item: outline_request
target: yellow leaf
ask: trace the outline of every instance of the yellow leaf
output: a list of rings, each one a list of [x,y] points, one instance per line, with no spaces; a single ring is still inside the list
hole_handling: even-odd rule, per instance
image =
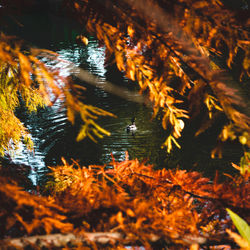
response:
[[[124,63],[123,54],[120,52],[118,52],[114,55],[116,56],[116,60],[117,66],[120,71],[125,71],[125,67]]]
[[[133,37],[134,33],[134,29],[130,26],[128,26],[127,31],[128,35],[131,37]]]
[[[131,217],[135,217],[135,215],[133,211],[129,208],[129,210],[128,208],[126,212],[127,214],[128,215]]]
[[[77,136],[76,141],[79,141],[83,139],[87,136],[87,128],[86,124],[82,126]]]
[[[67,110],[67,116],[69,121],[73,124],[74,124],[75,116],[75,111],[70,107],[68,107]]]
[[[122,215],[122,213],[123,212],[119,211],[116,216],[116,218],[117,222],[121,225],[123,225],[124,221],[124,219]]]

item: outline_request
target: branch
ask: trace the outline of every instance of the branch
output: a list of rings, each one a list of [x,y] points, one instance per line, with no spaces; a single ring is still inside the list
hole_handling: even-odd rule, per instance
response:
[[[133,91],[129,91],[128,89],[120,87],[108,81],[100,81],[100,79],[96,76],[95,76],[84,70],[83,69],[76,66],[72,63],[70,63],[71,71],[72,74],[77,77],[81,80],[84,81],[89,84],[102,89],[105,91],[115,95],[123,99],[125,99],[129,101],[134,102],[141,104],[143,104],[149,107],[153,107],[152,106],[148,98]]]
[[[27,237],[15,238],[11,239],[7,239],[0,241],[0,247],[4,246],[7,250],[9,246],[12,247],[24,249],[26,247],[37,247],[41,248],[52,247],[59,247],[61,248],[67,246],[73,247],[76,246],[93,246],[93,244],[97,244],[101,247],[117,244],[122,241],[121,245],[126,246],[126,245],[135,246],[144,244],[139,242],[124,236],[123,234],[115,232],[94,232],[92,233],[88,232],[81,236],[76,235],[72,233],[66,234],[57,234],[39,235]],[[222,244],[232,245],[234,241],[232,241],[223,235],[217,235],[217,237],[208,238],[203,236],[187,234],[187,235],[180,236],[178,242],[182,242],[186,245],[191,245],[195,244],[207,246],[218,246]],[[169,239],[162,239],[161,237],[151,233],[151,237],[147,241],[153,246],[159,246],[159,243],[162,247],[165,246],[176,246],[176,242],[172,241],[170,243]]]
[[[228,200],[220,198],[215,197],[203,196],[202,196],[186,190],[180,185],[179,184],[175,184],[170,180],[166,178],[163,180],[161,180],[161,182],[174,185],[173,186],[173,190],[174,188],[178,188],[181,189],[184,193],[188,194],[194,198],[211,201],[213,202],[217,202],[221,205],[223,205],[223,208],[227,208],[236,209],[242,213],[250,213],[250,208],[244,207],[235,206],[228,203]],[[158,181],[154,177],[139,173],[135,172],[133,172],[134,175],[138,175],[137,176],[155,180],[156,181]],[[162,184],[160,183],[159,183],[160,185]]]
[[[224,108],[224,110],[229,119],[234,121],[237,125],[237,119],[234,119],[228,110],[234,107],[232,104],[235,104],[242,109],[245,121],[246,125],[250,125],[250,109],[248,108],[250,104],[249,97],[244,91],[241,87],[228,73],[226,77],[221,74],[221,70],[213,61],[211,62],[207,56],[200,54],[197,48],[192,47],[193,51],[196,51],[197,57],[192,57],[192,61],[190,61],[186,60],[187,56],[183,54],[177,53],[175,49],[171,46],[161,39],[157,33],[151,31],[152,34],[159,40],[180,60],[182,64],[191,69],[207,84],[209,85],[219,100]],[[182,34],[178,41],[185,49],[186,44],[182,30],[179,27],[176,21],[168,15],[157,5],[152,5],[148,0],[148,4],[145,4],[145,2],[140,0],[135,2],[130,0],[125,0],[127,3],[138,11],[144,14],[150,19],[154,20],[158,26],[163,32],[167,33],[171,32],[174,34]],[[232,101],[230,102],[225,101],[225,98],[231,98]],[[167,19],[173,26],[165,24]],[[237,103],[233,103],[233,99],[237,99]],[[135,21],[134,23],[141,28],[139,24]],[[223,88],[227,88],[227,93]],[[196,66],[191,62],[194,61]],[[212,69],[210,68],[211,64],[212,62]],[[203,65],[200,65],[202,61]],[[220,71],[220,74],[216,73]],[[217,77],[217,79],[213,78]]]
[[[213,91],[219,100],[227,117],[241,128],[249,131],[250,118],[249,104],[250,106],[249,97],[242,88],[228,73],[226,77],[222,74],[221,70],[218,66],[214,67],[215,63],[210,61],[207,56],[200,54],[198,49],[193,46],[191,47],[197,56],[192,56],[192,61],[190,58],[176,50],[173,44],[169,45],[155,32],[150,30],[151,34],[155,37],[170,50],[173,55],[178,58],[183,65],[197,74]],[[149,0],[145,5],[145,1],[141,1],[124,0],[130,7],[135,9],[146,16],[150,19],[155,21],[158,27],[165,33],[171,33],[181,35],[178,39],[178,42],[183,50],[187,45],[184,38],[183,33],[178,24],[170,15],[166,14],[162,8],[155,4],[152,4]],[[136,21],[133,15],[127,15],[127,19],[131,20],[141,32],[145,32],[145,31],[141,24]],[[116,11],[120,11],[119,7],[116,6]],[[187,75],[184,69],[181,70]],[[192,80],[188,77],[191,84]],[[166,24],[166,20],[168,20],[168,25]],[[237,110],[235,107],[234,107],[236,103]],[[114,3],[113,9],[115,7]]]
[[[71,74],[90,85],[100,88],[107,92],[126,100],[137,103],[146,105],[147,107],[152,108],[152,104],[149,99],[145,96],[140,94],[139,93],[134,91],[130,91],[126,88],[120,87],[108,81],[105,81],[101,80],[96,76],[81,68],[77,66],[72,62],[58,58],[58,55],[51,56],[53,55],[43,52],[39,55],[53,60],[58,60],[62,61],[66,64],[66,68],[69,68]]]
[[[28,246],[34,245],[38,245],[40,247],[47,247],[51,246],[56,247],[62,247],[70,244],[72,246],[80,244],[87,245],[91,245],[91,242],[102,245],[113,244],[123,239],[122,234],[114,232],[115,233],[105,232],[96,232],[94,233],[86,233],[82,236],[78,236],[72,233],[66,234],[57,234],[39,235],[27,237],[16,238],[5,240],[0,241],[0,246],[5,246],[9,245],[20,248],[24,248]]]

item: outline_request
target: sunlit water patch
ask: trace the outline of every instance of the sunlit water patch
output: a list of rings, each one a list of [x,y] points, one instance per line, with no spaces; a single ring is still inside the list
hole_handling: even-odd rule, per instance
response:
[[[105,68],[104,63],[105,65],[105,47],[100,47],[96,41],[95,39],[91,38],[91,39],[87,47],[87,56],[86,61],[89,65],[89,71],[90,69],[92,73],[95,74],[101,78],[99,79],[105,79],[105,74],[107,71]]]

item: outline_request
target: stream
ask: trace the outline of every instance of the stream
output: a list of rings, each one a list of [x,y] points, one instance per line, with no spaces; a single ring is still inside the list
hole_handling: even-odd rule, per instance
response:
[[[146,106],[125,100],[106,92],[100,88],[91,86],[73,77],[75,82],[85,87],[84,96],[84,102],[101,108],[115,114],[118,118],[100,117],[97,122],[106,129],[111,132],[111,136],[105,136],[96,143],[87,138],[79,142],[75,140],[80,128],[78,121],[73,127],[67,120],[66,111],[61,102],[57,101],[54,106],[42,109],[35,113],[29,114],[22,108],[17,111],[17,115],[30,131],[35,145],[34,152],[27,152],[22,144],[18,152],[14,152],[13,162],[29,164],[33,169],[30,175],[32,182],[36,185],[43,181],[48,166],[60,165],[62,156],[69,162],[73,159],[78,160],[81,165],[98,164],[108,164],[112,159],[111,153],[117,161],[125,160],[125,152],[128,151],[130,159],[146,160],[157,168],[172,168],[179,167],[184,169],[202,171],[205,175],[213,178],[215,170],[230,172],[234,171],[229,162],[238,163],[241,155],[240,145],[232,144],[225,148],[223,159],[210,159],[210,152],[216,142],[212,140],[218,128],[210,130],[199,137],[194,139],[194,128],[188,125],[185,129],[183,137],[180,141],[182,149],[175,148],[171,154],[167,154],[165,149],[160,147],[168,134],[162,128],[160,119],[156,118],[152,120],[152,110]],[[118,71],[114,65],[105,65],[105,48],[99,45],[97,40],[77,24],[68,18],[50,13],[42,13],[36,12],[17,17],[19,25],[12,19],[7,19],[5,23],[5,32],[10,35],[15,35],[29,42],[33,46],[52,50],[60,54],[60,58],[65,59],[99,77],[101,83],[106,80],[132,91],[138,91],[136,83],[129,80]],[[82,33],[88,36],[89,42],[87,46],[77,45],[75,37]],[[126,127],[131,121],[132,116],[136,118],[137,131],[133,134],[126,131]],[[61,65],[60,70],[62,75],[69,76],[69,70]]]

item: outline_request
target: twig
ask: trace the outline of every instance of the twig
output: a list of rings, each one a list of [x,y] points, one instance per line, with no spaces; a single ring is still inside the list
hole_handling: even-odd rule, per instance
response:
[[[108,81],[106,81],[100,80],[100,78],[77,66],[74,63],[67,60],[62,59],[57,56],[59,56],[58,54],[52,55],[44,51],[39,54],[39,55],[53,60],[57,60],[62,61],[66,64],[66,68],[69,68],[71,74],[90,85],[97,87],[104,90],[105,91],[126,100],[137,103],[146,105],[147,107],[152,108],[152,104],[147,96],[145,96],[134,91],[131,91],[123,87],[118,86]]]
[[[96,76],[95,76],[84,70],[83,69],[76,66],[72,63],[70,63],[71,71],[72,74],[82,80],[89,84],[102,89],[105,91],[120,97],[120,98],[125,99],[129,101],[134,102],[141,104],[143,104],[149,107],[153,107],[152,106],[148,98],[138,93],[133,91],[129,91],[128,89],[121,87],[118,86],[108,81],[100,81],[100,79]]]
[[[39,235],[19,238],[7,239],[0,241],[0,248],[2,249],[19,248],[23,249],[27,247],[37,249],[37,247],[42,248],[55,247],[59,247],[61,248],[67,246],[73,247],[76,246],[92,246],[95,244],[103,247],[108,245],[112,245],[120,243],[125,246],[134,246],[140,244],[138,240],[136,241],[127,237],[120,233],[116,232],[86,232],[83,236],[79,236],[72,233],[66,234],[57,234]],[[189,245],[196,244],[205,246],[217,246],[223,244],[231,245],[234,243],[224,235],[217,236],[217,237],[208,239],[208,238],[204,236],[187,234],[187,235],[181,235],[178,241],[182,241],[185,245]],[[148,241],[150,244],[155,245],[161,244],[163,246],[173,246],[177,244],[173,241],[173,242],[166,238],[163,238],[152,233]]]
[[[239,211],[246,213],[250,213],[250,209],[246,207],[242,207],[234,206],[228,203],[228,201],[224,199],[213,197],[205,196],[201,196],[192,192],[185,190],[181,185],[175,184],[170,180],[169,179],[165,179],[160,181],[161,182],[171,184],[173,185],[173,188],[180,188],[184,193],[188,194],[194,198],[200,199],[207,200],[215,202],[219,202],[225,209],[225,207],[229,208],[236,209]],[[156,182],[156,178],[147,175],[134,172],[132,173],[138,176],[146,178],[155,180]],[[159,184],[161,184],[160,182]]]
[[[72,233],[66,234],[58,234],[38,235],[34,236],[17,238],[2,240],[0,243],[1,250],[3,245],[4,246],[10,246],[10,245],[14,247],[23,248],[31,245],[37,245],[40,247],[46,247],[50,246],[57,247],[62,247],[70,244],[72,245],[76,245],[80,243],[84,245],[90,245],[90,242],[95,242],[93,243],[104,245],[109,244],[113,244],[123,239],[122,234],[115,232],[112,233],[108,232],[97,232],[93,233],[85,233],[84,236],[78,236]]]

